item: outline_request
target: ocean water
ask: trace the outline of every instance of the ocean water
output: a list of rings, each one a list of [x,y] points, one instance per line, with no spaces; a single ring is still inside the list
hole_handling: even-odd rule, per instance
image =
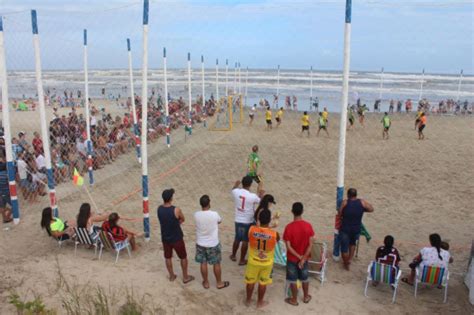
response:
[[[372,72],[351,72],[350,76],[349,103],[355,103],[358,97],[371,108],[375,100],[382,95],[382,111],[388,109],[390,99],[399,100],[419,100],[422,80],[423,84],[422,97],[428,99],[433,105],[444,99],[457,99],[458,95],[459,75],[429,74],[400,73],[383,73],[383,88],[380,90],[381,74]],[[235,90],[247,95],[247,105],[255,104],[264,97],[273,105],[273,95],[277,93],[277,70],[249,70],[247,79],[246,70],[241,70],[240,83],[235,69],[229,69],[227,77],[227,85],[230,90]],[[89,93],[91,98],[124,97],[129,95],[129,84],[128,69],[118,70],[89,70]],[[341,108],[342,72],[328,71],[323,72],[313,71],[312,80],[313,97],[319,97],[320,108],[327,107],[329,111],[336,112]],[[311,79],[310,72],[306,70],[280,70],[279,106],[284,106],[285,96],[297,96],[299,110],[309,109],[311,89]],[[78,89],[84,94],[84,75],[82,71],[69,70],[71,71],[43,71],[43,86],[45,91],[49,90],[51,95],[62,95],[65,90],[74,92],[76,98]],[[36,84],[34,71],[16,71],[8,73],[9,94],[10,98],[36,97]],[[168,74],[168,90],[172,98],[182,97],[187,101],[187,69],[169,69]],[[474,102],[474,75],[464,75],[459,95],[460,101]],[[148,76],[149,96],[153,89],[158,93],[164,93],[163,69],[151,69]],[[205,69],[206,98],[212,94],[216,97],[216,69]],[[201,69],[192,69],[192,94],[194,99],[201,94],[202,88]],[[225,95],[226,85],[226,72],[222,67],[219,71],[219,96]],[[141,95],[141,72],[138,68],[134,73],[134,86],[136,94]],[[101,95],[104,88],[106,95]]]

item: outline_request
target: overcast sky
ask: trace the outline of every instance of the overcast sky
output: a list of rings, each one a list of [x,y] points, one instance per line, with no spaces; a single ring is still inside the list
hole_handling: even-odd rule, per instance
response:
[[[187,52],[191,52],[194,66],[199,67],[200,55],[204,54],[208,67],[214,66],[217,57],[223,66],[227,57],[231,66],[239,59],[243,67],[258,68],[275,68],[279,64],[286,69],[307,69],[312,65],[315,69],[332,70],[342,70],[342,61],[345,0],[177,0],[157,1],[151,0],[149,24],[150,67],[162,67],[162,50],[165,45],[168,51],[168,62],[170,67],[185,67]],[[431,73],[458,73],[461,68],[468,74],[473,74],[473,52],[474,40],[473,1],[469,0],[353,0],[351,70],[379,71],[381,67],[393,72],[421,72],[422,68]],[[41,44],[43,69],[80,69],[83,63],[82,30],[87,27],[89,34],[89,67],[102,69],[127,67],[126,37],[131,37],[134,67],[141,68],[142,40],[142,0],[0,0],[0,12],[4,17],[4,27],[7,55],[7,68],[12,69],[33,69],[33,61],[30,9],[37,9]]]

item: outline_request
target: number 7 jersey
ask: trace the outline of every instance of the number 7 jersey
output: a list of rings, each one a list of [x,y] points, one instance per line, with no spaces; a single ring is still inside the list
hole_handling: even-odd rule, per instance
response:
[[[277,232],[269,228],[260,227],[255,225],[250,227],[249,232],[249,258],[248,262],[253,265],[265,266],[272,265],[274,260],[274,250],[276,245],[277,239]]]

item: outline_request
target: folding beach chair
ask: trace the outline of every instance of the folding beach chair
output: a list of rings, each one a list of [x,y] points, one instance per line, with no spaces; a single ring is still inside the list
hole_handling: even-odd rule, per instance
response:
[[[115,263],[117,263],[119,258],[120,251],[126,248],[128,253],[129,257],[131,257],[130,246],[128,239],[124,240],[125,241],[116,242],[114,241],[112,236],[109,232],[103,231],[101,231],[99,235],[100,241],[100,243],[99,248],[100,246],[99,255],[99,259],[100,261],[103,249],[104,248],[116,252],[116,256]]]
[[[324,242],[314,240],[311,253],[311,258],[308,262],[309,266],[309,273],[318,275],[322,286],[325,280],[325,275],[327,264],[327,244]]]
[[[415,287],[414,291],[415,299],[417,296],[418,284],[421,283],[439,286],[445,287],[444,298],[443,303],[446,303],[447,299],[447,294],[449,278],[449,272],[447,268],[430,266],[423,266],[422,271],[420,267],[416,268]]]
[[[286,267],[287,261],[286,251],[286,247],[283,241],[281,240],[276,244],[274,252],[274,263],[278,265]]]
[[[375,282],[382,283],[389,285],[393,288],[393,292],[392,303],[395,303],[399,281],[401,277],[401,271],[394,266],[373,261],[368,265],[367,274],[368,272],[365,288],[364,294],[367,298],[367,293],[369,281]]]
[[[76,228],[78,227],[74,228],[74,231],[76,235],[75,244],[75,249],[74,253],[76,257],[77,248],[79,244],[90,246],[94,246],[94,258],[97,254],[98,238],[92,238],[86,228]]]
[[[55,240],[58,244],[58,247],[61,248],[63,243],[68,240],[73,238],[67,237],[66,239],[65,236],[57,237],[53,236],[46,228],[46,231],[49,237],[50,237]]]

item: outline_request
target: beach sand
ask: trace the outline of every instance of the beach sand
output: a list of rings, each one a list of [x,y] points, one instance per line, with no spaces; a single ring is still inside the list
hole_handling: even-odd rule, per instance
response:
[[[75,257],[72,241],[60,249],[39,225],[42,208],[49,205],[46,197],[36,204],[21,203],[21,224],[0,230],[0,314],[11,314],[17,312],[7,301],[12,289],[30,300],[38,294],[49,308],[55,308],[59,315],[66,313],[62,302],[68,291],[64,281],[84,295],[94,293],[98,285],[114,296],[109,303],[119,306],[125,302],[127,293],[133,292],[150,312],[153,307],[156,313],[248,314],[258,313],[254,304],[248,309],[243,302],[245,293],[243,280],[245,267],[238,266],[228,258],[234,237],[233,225],[234,213],[230,190],[234,182],[245,174],[247,157],[253,144],[259,144],[266,192],[274,195],[277,203],[272,209],[282,213],[278,230],[281,234],[286,224],[293,219],[290,210],[293,202],[300,201],[305,205],[304,218],[312,223],[318,239],[326,241],[331,255],[335,206],[338,142],[338,115],[330,113],[329,122],[330,139],[323,134],[316,138],[316,115],[312,114],[311,138],[300,137],[300,114],[286,113],[281,127],[265,132],[263,112],[258,112],[254,126],[235,124],[232,132],[212,132],[197,124],[192,135],[185,140],[183,129],[179,129],[172,134],[172,147],[167,149],[164,137],[149,145],[149,173],[151,241],[139,240],[140,247],[129,259],[124,251],[116,265],[111,253],[105,252],[101,260],[94,259],[93,251],[80,247]],[[428,117],[425,141],[418,141],[413,125],[414,115],[394,115],[389,141],[382,141],[381,116],[369,114],[364,128],[358,125],[347,133],[346,169],[345,186],[357,188],[360,196],[373,204],[376,212],[364,216],[364,223],[374,238],[367,244],[362,238],[359,254],[349,273],[329,257],[326,283],[322,286],[318,280],[312,278],[310,284],[311,303],[294,307],[284,303],[285,268],[275,266],[272,284],[267,288],[266,298],[271,303],[263,309],[264,313],[283,314],[295,311],[304,314],[374,314],[383,312],[389,314],[411,313],[424,314],[472,314],[474,308],[468,303],[468,292],[462,281],[462,274],[466,268],[473,231],[474,216],[470,197],[473,191],[474,120],[470,117]],[[402,257],[403,276],[408,275],[408,265],[419,250],[428,243],[428,235],[435,232],[449,240],[454,261],[450,268],[451,274],[447,304],[442,303],[443,291],[433,287],[421,288],[417,300],[413,295],[413,288],[405,284],[400,285],[396,304],[391,305],[391,289],[383,286],[369,287],[368,298],[363,295],[368,264],[386,234],[392,234]],[[116,211],[129,217],[142,218],[141,169],[132,151],[95,173],[97,183],[89,189],[100,210]],[[209,290],[203,289],[198,264],[194,262],[195,244],[193,213],[199,209],[199,197],[203,194],[210,194],[212,209],[218,211],[223,219],[219,232],[223,251],[223,279],[231,282],[230,288],[216,290],[213,274],[209,274],[211,286]],[[183,225],[191,273],[197,280],[182,285],[178,259],[173,260],[175,272],[179,278],[171,284],[167,279],[156,209],[161,200],[161,190],[171,187],[176,188],[175,204],[183,209],[187,221]],[[82,202],[90,202],[84,188],[75,187],[72,183],[63,183],[57,188],[60,218],[74,219]],[[21,130],[39,130],[38,112],[15,113],[11,114],[14,134]],[[139,222],[121,222],[124,226],[140,231],[143,225]]]

